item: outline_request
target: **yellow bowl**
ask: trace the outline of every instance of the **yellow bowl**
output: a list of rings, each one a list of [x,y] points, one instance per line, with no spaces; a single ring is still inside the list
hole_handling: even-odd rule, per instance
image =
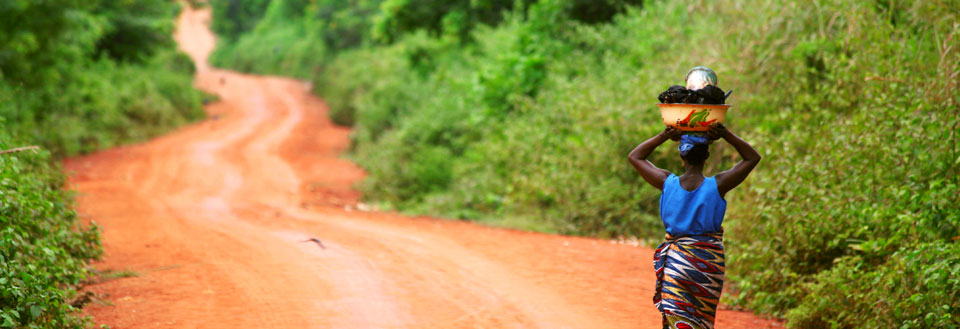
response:
[[[728,109],[731,105],[690,104],[662,104],[656,104],[660,108],[663,121],[666,125],[676,128],[682,131],[707,131],[709,124],[716,122],[723,123]]]

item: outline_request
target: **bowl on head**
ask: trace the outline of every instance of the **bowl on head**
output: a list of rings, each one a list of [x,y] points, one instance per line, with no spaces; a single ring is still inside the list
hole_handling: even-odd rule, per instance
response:
[[[707,131],[710,124],[717,122],[724,123],[727,111],[731,105],[691,104],[662,104],[656,104],[660,109],[663,122],[667,125],[683,131]]]

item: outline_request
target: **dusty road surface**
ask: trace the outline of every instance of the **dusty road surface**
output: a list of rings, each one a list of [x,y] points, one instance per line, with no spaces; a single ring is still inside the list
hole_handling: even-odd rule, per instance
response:
[[[279,78],[250,76],[211,68],[204,63],[215,42],[206,25],[210,12],[186,10],[180,18],[176,39],[198,64],[197,86],[220,96],[222,100],[207,107],[209,119],[145,143],[67,160],[71,187],[79,192],[77,205],[83,217],[103,225],[105,258],[94,265],[102,270],[131,270],[139,275],[107,281],[87,288],[102,298],[83,309],[98,323],[121,328],[659,328],[659,316],[652,304],[652,250],[596,240],[495,229],[467,223],[355,210],[357,195],[350,187],[364,172],[338,156],[348,144],[348,130],[330,124],[321,101],[311,96],[303,82]],[[780,325],[739,312],[721,311],[718,328],[768,328]],[[315,237],[324,244],[303,241]]]

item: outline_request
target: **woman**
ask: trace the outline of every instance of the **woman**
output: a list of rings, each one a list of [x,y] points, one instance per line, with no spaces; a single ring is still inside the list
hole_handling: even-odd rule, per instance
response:
[[[662,191],[660,202],[660,217],[666,229],[666,241],[655,251],[654,263],[657,279],[654,302],[662,314],[663,328],[678,329],[713,328],[717,306],[722,288],[725,268],[721,226],[726,207],[725,193],[740,185],[762,158],[754,148],[719,124],[713,124],[706,135],[683,135],[680,131],[669,126],[662,132],[637,146],[628,156],[629,161],[648,183]],[[713,177],[705,177],[702,172],[705,161],[709,156],[708,143],[721,138],[731,144],[743,159],[731,169],[717,174]],[[669,139],[681,141],[679,149],[685,172],[680,177],[666,170],[658,168],[646,159],[656,148]]]

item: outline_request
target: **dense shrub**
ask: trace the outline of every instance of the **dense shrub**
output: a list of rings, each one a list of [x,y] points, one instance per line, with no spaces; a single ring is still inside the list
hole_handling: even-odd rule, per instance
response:
[[[178,8],[173,2],[139,1],[90,1],[80,4],[74,1],[46,1],[11,7],[0,26],[0,45],[4,46],[0,54],[0,117],[6,118],[7,128],[26,140],[40,143],[58,156],[90,151],[128,141],[142,140],[202,115],[201,94],[192,88],[193,65],[186,55],[177,53],[171,40],[172,18]]]
[[[540,7],[549,6],[558,8],[563,15],[580,22],[593,23],[609,22],[615,15],[621,13],[630,5],[640,5],[642,1],[632,0],[558,0],[543,1],[519,0],[489,0],[481,1],[453,0],[439,1],[385,0],[380,13],[374,17],[374,23],[371,32],[374,39],[384,42],[392,42],[402,35],[420,30],[425,30],[436,36],[452,37],[459,40],[468,38],[474,27],[480,24],[497,25],[503,20],[504,14],[509,12],[524,13],[526,9],[536,2]]]
[[[893,254],[880,264],[864,260],[861,256],[841,257],[832,268],[817,275],[813,283],[808,286],[809,291],[798,306],[787,314],[790,326],[798,328],[818,328],[851,327],[857,323],[860,327],[881,328],[956,328],[960,325],[957,318],[960,301],[955,297],[960,290],[960,243],[921,243],[911,248],[901,250]]]
[[[791,328],[899,327],[904,328],[958,328],[957,244],[960,239],[958,120],[960,56],[954,44],[959,37],[958,2],[739,1],[648,2],[632,7],[616,2],[544,0],[517,5],[493,22],[471,18],[479,3],[443,2],[461,11],[442,11],[416,2],[388,0],[374,17],[370,36],[389,43],[360,42],[357,49],[341,50],[300,68],[328,101],[335,121],[354,125],[354,157],[370,174],[360,187],[368,200],[390,208],[569,234],[655,238],[663,232],[657,215],[659,192],[645,185],[623,159],[632,147],[662,129],[654,103],[659,92],[680,81],[688,68],[706,64],[719,72],[721,88],[735,90],[728,126],[758,148],[766,159],[746,183],[731,194],[726,224],[731,289],[725,302],[788,318]],[[713,174],[738,160],[731,147],[716,144],[705,171]],[[650,158],[661,167],[678,170],[677,156],[668,143]],[[467,37],[451,38],[447,31],[462,31]]]
[[[49,1],[32,3],[25,6],[23,2],[0,1],[0,12],[4,12],[4,18],[0,23],[0,49],[0,78],[31,86],[62,81],[71,64],[83,57],[82,48],[91,48],[96,39],[90,31],[99,29],[102,24],[82,10],[88,8],[75,1]],[[35,19],[43,16],[46,19]]]
[[[213,64],[261,74],[286,74],[304,78],[314,75],[311,63],[323,60],[328,52],[327,38],[329,36],[325,29],[315,23],[320,21],[304,18],[312,17],[320,4],[315,3],[310,5],[303,1],[291,0],[277,0],[268,3],[260,23],[249,33],[241,35],[234,39],[221,39],[210,59]]]
[[[102,1],[93,9],[96,14],[106,22],[102,27],[102,35],[96,44],[96,55],[106,55],[115,60],[143,62],[159,51],[173,48],[171,20],[156,19],[160,17],[169,17],[177,8],[164,1]]]
[[[252,30],[263,16],[266,9],[271,0],[223,0],[210,2],[213,9],[213,17],[212,28],[221,38],[234,39],[246,32]]]
[[[19,153],[0,155],[0,327],[83,328],[83,322],[72,313],[76,310],[65,301],[76,293],[71,286],[79,283],[87,274],[85,259],[97,257],[100,252],[98,228],[94,225],[83,228],[78,226],[76,213],[70,208],[69,198],[62,189],[64,177],[50,161],[50,153],[46,151],[35,152],[28,151]],[[22,145],[22,141],[11,139],[10,135],[4,132],[0,136],[0,148],[7,149]]]
[[[497,0],[475,1],[463,0],[445,1],[439,0],[423,1],[401,0],[387,0],[383,2],[381,11],[374,19],[374,24],[371,30],[373,38],[386,42],[390,42],[402,35],[420,30],[428,31],[434,35],[445,34],[459,38],[465,36],[478,23],[495,24],[501,20],[503,12],[511,10],[516,4],[524,5],[531,1]]]
[[[318,0],[309,5],[303,16],[307,23],[321,35],[325,46],[331,52],[352,48],[362,45],[367,39],[371,22],[369,18],[379,10],[382,0]]]
[[[143,64],[126,64],[105,60],[88,63],[82,71],[75,72],[72,81],[42,88],[14,87],[4,81],[0,81],[0,117],[6,118],[10,128],[25,139],[41,144],[58,156],[89,152],[131,141],[141,141],[202,116],[201,96],[192,86],[190,78],[193,67],[187,56],[167,50]]]

